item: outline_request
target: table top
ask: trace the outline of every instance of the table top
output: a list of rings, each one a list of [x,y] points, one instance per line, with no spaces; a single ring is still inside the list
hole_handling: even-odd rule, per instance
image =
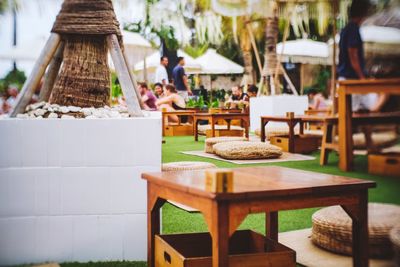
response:
[[[301,117],[296,116],[291,118],[286,116],[261,116],[262,119],[272,121],[286,122],[293,121],[293,122],[297,121],[297,122],[301,121]]]
[[[367,85],[386,84],[400,84],[400,78],[387,78],[385,79],[365,79],[361,80],[357,79],[343,80],[338,81],[339,85]]]
[[[196,117],[249,117],[249,114],[247,113],[197,113],[193,115]]]
[[[191,110],[178,110],[174,111],[166,111],[162,112],[163,114],[170,115],[192,115],[197,112]]]
[[[143,173],[142,178],[147,180],[152,183],[160,185],[164,188],[170,188],[192,194],[212,199],[224,200],[235,199],[247,199],[265,197],[284,197],[290,195],[329,193],[349,191],[371,188],[375,187],[376,183],[372,181],[318,173],[287,168],[275,166],[269,166],[265,167],[234,168],[234,181],[233,192],[225,193],[213,193],[205,190],[205,170],[189,171],[157,172],[158,173]]]

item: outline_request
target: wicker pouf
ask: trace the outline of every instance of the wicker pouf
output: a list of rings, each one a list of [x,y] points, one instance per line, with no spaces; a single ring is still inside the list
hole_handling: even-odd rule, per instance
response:
[[[180,162],[176,162],[166,163],[162,165],[162,171],[173,171],[192,170],[198,170],[203,169],[216,168],[216,165],[206,162],[197,162],[187,161],[184,161]]]
[[[322,248],[336,253],[348,255],[352,255],[352,220],[340,206],[332,206],[320,210],[313,214],[312,219],[312,234],[311,239],[313,243]],[[400,206],[386,204],[370,203],[368,207],[369,211],[369,240],[370,256],[376,258],[386,258],[391,256],[393,252],[389,238],[389,232],[400,220]]]
[[[270,140],[271,137],[278,136],[284,136],[289,134],[289,127],[287,126],[270,126],[265,128],[266,139],[269,140]],[[254,133],[258,136],[261,136],[261,129],[259,128],[257,128]],[[297,127],[295,127],[295,133],[298,134],[299,132],[299,128]]]
[[[211,125],[199,125],[198,128],[198,132],[201,134],[205,135],[207,130],[211,130]],[[215,125],[215,130],[227,130],[228,128],[228,126],[226,125]],[[243,130],[245,129],[241,127],[236,125],[231,125],[230,129],[233,130]]]
[[[228,159],[235,160],[258,159],[265,159],[278,158],[282,155],[282,151],[279,147],[259,142],[238,141],[229,142],[219,143],[213,146],[215,154],[223,158]]]
[[[400,225],[398,225],[392,229],[390,233],[390,239],[393,245],[393,248],[396,256],[396,260],[397,266],[400,266]]]
[[[231,137],[227,136],[225,137],[217,137],[207,138],[205,141],[205,152],[213,154],[214,152],[213,146],[218,143],[228,142],[237,141],[247,141],[247,138],[243,137]]]

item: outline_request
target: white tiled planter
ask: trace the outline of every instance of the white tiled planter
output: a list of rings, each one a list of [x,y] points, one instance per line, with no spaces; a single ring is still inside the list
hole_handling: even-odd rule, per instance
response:
[[[250,123],[251,131],[254,131],[259,128],[261,123],[260,116],[279,116],[284,115],[288,112],[293,112],[297,115],[303,115],[305,110],[308,108],[308,100],[307,96],[281,95],[277,95],[273,96],[264,96],[250,99]],[[268,123],[267,127],[270,126],[278,125],[281,123],[274,123],[270,122],[272,123]]]
[[[159,114],[147,118],[75,120],[45,119],[28,120],[24,119],[0,119],[0,265],[9,265],[53,261],[61,262],[78,261],[134,260],[145,260],[147,256],[146,217],[146,182],[139,177],[142,172],[159,171],[161,164],[161,120]]]

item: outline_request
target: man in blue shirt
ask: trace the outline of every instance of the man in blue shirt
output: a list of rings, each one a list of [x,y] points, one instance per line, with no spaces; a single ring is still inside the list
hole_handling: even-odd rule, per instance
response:
[[[338,72],[339,80],[354,79],[366,79],[367,73],[365,69],[365,63],[363,43],[360,31],[360,26],[366,17],[367,17],[370,5],[368,1],[364,0],[353,0],[349,14],[349,22],[342,30],[340,36],[339,49],[339,57]],[[361,94],[352,96],[352,107],[353,111],[367,110],[370,111],[379,111],[388,98],[384,95],[379,96],[376,94]]]
[[[191,90],[188,84],[187,75],[186,77],[185,71],[183,67],[185,63],[184,57],[178,57],[178,63],[174,68],[172,74],[175,86],[178,94],[182,96],[185,100],[186,101],[188,100],[188,96],[192,94]]]

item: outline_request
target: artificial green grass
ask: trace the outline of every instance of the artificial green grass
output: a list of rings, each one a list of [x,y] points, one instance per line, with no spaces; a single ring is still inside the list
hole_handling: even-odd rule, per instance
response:
[[[377,181],[377,188],[369,190],[369,201],[400,204],[400,198],[398,193],[400,188],[400,179],[371,175],[367,173],[367,156],[355,156],[355,170],[351,172],[343,172],[338,169],[338,157],[335,153],[331,153],[328,166],[319,166],[319,151],[312,154],[317,158],[314,160],[285,162],[266,164],[238,165],[226,162],[194,156],[182,154],[182,151],[202,150],[204,147],[204,138],[200,138],[199,142],[195,142],[193,137],[165,137],[166,142],[163,146],[163,162],[188,161],[203,161],[215,163],[219,167],[225,167],[229,168],[236,167],[274,165],[329,174],[339,175],[369,180]],[[167,203],[163,208],[163,233],[191,232],[206,231],[208,230],[201,214],[190,214]],[[311,215],[317,210],[317,208],[279,212],[279,231],[283,232],[311,227]],[[264,214],[254,214],[248,216],[239,229],[252,229],[261,233],[265,233],[265,218]]]

